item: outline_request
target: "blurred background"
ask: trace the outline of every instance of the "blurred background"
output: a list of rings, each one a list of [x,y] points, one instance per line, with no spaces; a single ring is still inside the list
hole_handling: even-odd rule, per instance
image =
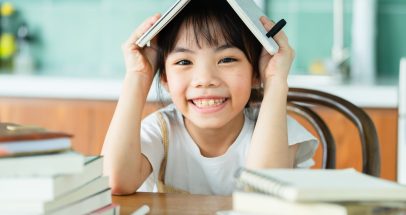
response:
[[[119,79],[123,77],[124,70],[120,46],[127,38],[135,27],[147,17],[156,12],[164,12],[174,1],[170,0],[50,0],[15,0],[1,3],[1,34],[0,53],[2,61],[1,73],[97,78]],[[288,23],[285,29],[292,45],[298,53],[291,74],[335,74],[337,64],[341,64],[338,72],[347,78],[361,71],[351,71],[352,56],[357,59],[360,55],[372,64],[368,67],[375,71],[364,71],[365,76],[374,76],[379,83],[394,80],[398,77],[399,60],[406,52],[406,31],[403,26],[406,19],[406,1],[402,0],[267,0],[258,2],[271,19],[276,21],[284,17]],[[368,47],[355,50],[353,36],[366,43]],[[355,54],[356,51],[366,53]]]
[[[164,13],[175,0],[22,0],[0,1],[0,122],[13,122],[23,124],[33,124],[74,134],[73,148],[85,154],[99,154],[105,135],[116,105],[125,71],[121,51],[121,45],[142,21],[156,12]],[[310,88],[327,92],[342,97],[364,109],[372,119],[377,129],[381,152],[381,177],[406,183],[406,91],[398,85],[406,86],[406,57],[403,61],[403,69],[400,69],[400,58],[406,56],[406,0],[254,0],[274,22],[285,18],[288,24],[284,29],[288,35],[291,45],[296,51],[296,57],[288,81],[290,87]],[[317,111],[329,125],[337,144],[337,168],[355,167],[359,170],[362,165],[359,137],[353,125],[340,114],[321,108]],[[154,86],[150,92],[143,117],[161,107],[159,93]],[[320,163],[320,152],[316,157],[316,168]],[[399,70],[403,70],[403,78],[399,79]]]

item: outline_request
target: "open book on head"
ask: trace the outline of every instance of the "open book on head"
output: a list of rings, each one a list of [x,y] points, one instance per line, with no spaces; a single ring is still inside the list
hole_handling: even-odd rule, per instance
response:
[[[251,0],[222,0],[228,2],[233,9],[253,34],[264,47],[267,52],[271,54],[278,52],[279,47],[272,37],[267,37],[267,32],[260,21],[260,16],[266,16],[256,4]],[[143,47],[148,44],[150,40],[156,36],[190,1],[205,1],[203,0],[178,0],[165,12],[156,23],[136,41],[136,44],[141,47]]]
[[[406,201],[406,187],[394,182],[378,178],[361,173],[353,169],[330,170],[312,169],[272,169],[256,170],[242,169],[239,173],[237,180],[238,184],[242,187],[281,198],[290,201],[296,201],[311,202],[315,201],[330,202],[357,201]]]

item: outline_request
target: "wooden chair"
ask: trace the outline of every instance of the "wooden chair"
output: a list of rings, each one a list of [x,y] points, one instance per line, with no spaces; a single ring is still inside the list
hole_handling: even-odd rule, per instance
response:
[[[312,125],[319,136],[321,145],[323,150],[322,157],[322,168],[333,169],[335,168],[336,160],[335,141],[328,127],[321,117],[311,108],[315,106],[320,105],[333,109],[341,113],[353,123],[357,127],[361,142],[362,148],[362,171],[367,174],[380,177],[380,155],[379,144],[375,127],[372,121],[365,111],[346,100],[331,94],[315,90],[298,88],[290,88],[288,95],[288,111],[292,111],[302,117]]]

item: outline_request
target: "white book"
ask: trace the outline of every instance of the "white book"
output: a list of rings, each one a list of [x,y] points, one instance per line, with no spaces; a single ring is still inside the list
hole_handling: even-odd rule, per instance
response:
[[[289,215],[361,215],[384,214],[403,214],[406,210],[406,202],[343,202],[339,203],[335,202],[294,202],[288,201],[269,195],[259,193],[239,191],[235,191],[232,196],[233,200],[233,208],[234,212],[244,214],[260,214],[264,215],[268,214]]]
[[[352,169],[335,169],[331,170],[317,169],[269,169],[255,170],[243,169],[240,174],[237,180],[240,186],[260,192],[276,196],[289,201],[299,201],[306,202],[319,201],[328,202],[333,201],[337,202],[346,201],[406,201],[406,187],[394,182],[364,174]]]
[[[94,180],[84,185],[79,188],[72,191],[55,199],[50,201],[38,200],[9,200],[7,199],[0,201],[0,214],[38,214],[49,213],[57,210],[67,205],[69,205],[87,197],[105,190],[109,188],[108,177],[99,177]]]
[[[176,15],[183,9],[190,0],[177,0],[154,24],[151,28],[142,35],[136,42],[137,46],[143,47],[148,44],[150,40],[156,36]]]
[[[11,123],[4,123],[0,122],[0,157],[12,157],[25,155],[42,154],[47,154],[53,152],[59,152],[71,149],[71,141],[72,135],[62,132],[49,130],[41,127],[30,125],[22,125]]]
[[[98,156],[94,157],[90,157],[86,158],[85,165],[82,173],[75,174],[50,176],[32,177],[8,177],[0,178],[0,201],[7,200],[52,200],[73,190],[76,189],[102,175],[103,163],[103,156]]]
[[[263,26],[259,19],[262,16],[266,16],[258,6],[251,0],[226,0],[237,14],[258,40],[264,47],[269,54],[274,54],[278,51],[279,47],[275,41],[270,37],[265,36],[267,32]],[[157,22],[135,42],[139,47],[143,47],[148,44],[150,40],[156,36],[187,4],[192,0],[177,0],[174,5],[171,6],[167,12],[163,14]]]
[[[258,40],[264,47],[268,53],[273,54],[278,53],[279,47],[272,37],[266,37],[267,32],[260,21],[260,16],[266,16],[258,6],[251,0],[226,0],[234,10],[243,21],[245,24],[255,36]]]
[[[71,149],[71,139],[67,137],[62,137],[60,138],[45,139],[35,140],[25,140],[5,142],[1,142],[0,146],[1,150],[7,151],[10,155],[19,154],[32,154],[39,153],[56,152]]]
[[[80,200],[73,203],[69,205],[67,205],[60,209],[59,210],[48,213],[31,213],[33,212],[27,213],[7,213],[7,215],[63,215],[77,215],[88,214],[100,208],[107,207],[105,206],[111,205],[112,199],[112,194],[110,188],[105,190],[97,193]],[[119,210],[115,210],[113,211],[117,211]]]
[[[112,203],[112,204],[106,206],[98,209],[88,214],[90,215],[119,215],[120,213],[120,206],[116,204]]]
[[[285,201],[274,196],[257,193],[237,191],[233,193],[233,210],[241,212],[256,214],[266,214],[272,212],[278,212],[278,215],[341,215],[347,215],[347,211],[345,207],[336,204],[328,203],[300,203]]]
[[[50,215],[63,215],[82,214],[86,214],[90,213],[95,210],[106,206],[112,203],[112,194],[110,189],[107,189],[107,190],[97,193],[91,196],[84,199],[78,201],[61,209],[54,212],[50,213]]]
[[[78,153],[71,151],[64,152],[51,154],[37,155],[28,156],[8,157],[0,159],[0,177],[12,177],[31,176],[48,176],[60,174],[69,174],[78,173],[83,171],[84,161],[84,156]]]

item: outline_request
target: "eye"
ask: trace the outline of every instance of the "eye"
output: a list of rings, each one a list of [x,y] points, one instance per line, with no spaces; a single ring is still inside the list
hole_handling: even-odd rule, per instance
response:
[[[190,65],[191,63],[191,61],[187,60],[181,60],[175,63],[177,65]]]
[[[237,61],[235,58],[227,57],[222,59],[218,62],[221,63],[231,63]]]

